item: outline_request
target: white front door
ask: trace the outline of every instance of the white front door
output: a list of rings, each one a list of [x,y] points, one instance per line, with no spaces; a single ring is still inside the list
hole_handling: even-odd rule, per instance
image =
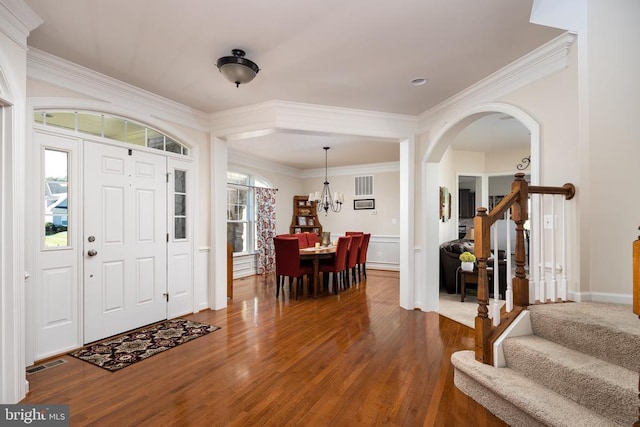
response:
[[[93,341],[162,320],[167,318],[167,208],[166,157],[126,148],[88,142],[84,142],[84,222],[83,245],[84,269],[84,344]]]

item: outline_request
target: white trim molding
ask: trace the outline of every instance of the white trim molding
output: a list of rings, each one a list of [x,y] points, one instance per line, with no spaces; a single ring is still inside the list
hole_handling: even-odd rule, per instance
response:
[[[592,302],[631,305],[633,304],[633,296],[629,294],[606,293],[600,292],[583,292],[569,291],[569,300],[580,302]]]
[[[243,107],[235,108],[212,114],[210,123],[215,136],[226,139],[252,136],[256,133],[263,134],[278,131],[290,132],[288,131],[302,132],[385,137],[397,139],[414,135],[417,128],[417,120],[415,116],[376,112],[293,102],[274,100]]]
[[[242,166],[263,170],[267,170],[271,172],[278,173],[287,176],[298,178],[303,177],[303,170],[286,166],[281,164],[257,157],[247,153],[240,152],[231,148],[228,148],[228,164],[236,164]]]
[[[422,131],[430,125],[431,118],[443,114],[448,110],[463,110],[468,109],[470,105],[485,102],[490,102],[542,78],[550,75],[567,67],[569,51],[576,37],[574,34],[568,32],[561,35],[476,83],[459,93],[425,112],[419,116],[419,126]]]
[[[381,173],[400,172],[400,162],[387,162],[385,163],[377,163],[328,168],[327,172],[329,176],[341,176],[364,175],[369,175],[377,173]],[[310,169],[302,171],[301,178],[321,178],[325,176],[325,168],[319,168],[317,169]]]
[[[34,48],[30,48],[27,54],[27,78],[42,81],[110,103],[125,105],[135,105],[142,110],[153,111],[154,116],[159,119],[180,124],[204,132],[208,132],[208,115],[173,101],[81,66]]]
[[[27,43],[27,38],[31,31],[42,25],[43,21],[23,0],[0,0],[0,31],[13,41],[17,45],[26,51],[28,50]]]

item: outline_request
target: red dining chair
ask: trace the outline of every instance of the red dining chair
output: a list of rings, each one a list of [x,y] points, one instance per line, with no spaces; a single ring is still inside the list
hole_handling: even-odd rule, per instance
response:
[[[311,247],[315,246],[315,244],[319,242],[319,239],[317,234],[313,232],[308,232],[310,233],[305,233],[307,238],[308,246]]]
[[[365,233],[361,242],[360,245],[358,260],[358,276],[359,280],[362,280],[360,276],[362,269],[362,274],[366,281],[366,262],[368,247],[371,235],[370,233]]]
[[[299,239],[295,237],[274,237],[276,268],[276,297],[279,297],[280,286],[284,287],[284,280],[285,276],[289,277],[290,292],[292,287],[293,281],[295,278],[295,287],[293,287],[293,293],[296,300],[299,285],[303,283],[303,276],[309,275],[313,274],[313,266],[308,264],[304,264],[300,262]]]
[[[353,284],[357,283],[356,282],[356,266],[358,262],[358,257],[360,245],[363,236],[359,234],[350,235],[351,239],[348,249],[347,270],[347,277],[349,286],[350,286],[349,279],[349,271],[351,271],[351,276]]]
[[[309,247],[309,245],[307,235],[309,233],[297,233],[292,235],[292,237],[296,237],[299,241],[299,248],[305,248]]]
[[[348,247],[351,240],[351,236],[346,236],[344,237],[339,237],[337,243],[335,256],[332,262],[324,263],[320,264],[319,269],[323,274],[323,281],[328,282],[328,273],[333,273],[333,283],[334,293],[338,294],[341,281],[344,288],[346,279],[345,274],[347,262]],[[324,279],[326,275],[327,280]]]

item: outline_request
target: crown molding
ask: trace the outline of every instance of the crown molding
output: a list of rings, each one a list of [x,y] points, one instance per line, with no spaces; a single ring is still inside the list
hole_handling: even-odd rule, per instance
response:
[[[311,178],[324,178],[326,169],[322,168],[303,170],[286,166],[281,164],[229,148],[227,160],[229,164],[234,164],[239,166],[267,171],[271,173],[276,173],[300,179]],[[388,162],[382,163],[356,165],[339,167],[328,168],[327,173],[332,176],[369,175],[376,173],[380,173],[399,172],[400,168],[399,162]]]
[[[0,31],[26,51],[29,49],[27,45],[27,38],[31,31],[32,31],[44,22],[23,0],[0,0]]]
[[[411,137],[415,134],[417,127],[417,118],[413,116],[327,106],[277,100],[273,100],[227,110],[211,114],[210,124],[216,136],[226,138],[271,129],[286,131],[306,132],[320,134],[331,134],[354,135],[400,139]]]
[[[234,164],[245,167],[254,169],[258,169],[296,178],[301,178],[303,171],[299,169],[290,167],[249,154],[237,151],[231,148],[228,148],[227,155],[227,162],[230,164]]]
[[[400,162],[387,162],[385,163],[365,164],[328,168],[326,172],[328,176],[340,176],[363,175],[370,175],[376,173],[381,173],[400,172]],[[325,168],[317,168],[315,169],[310,169],[302,171],[301,178],[324,178],[325,174]]]
[[[448,110],[468,108],[470,104],[493,101],[515,90],[563,69],[567,67],[568,62],[567,57],[576,35],[568,32],[559,36],[469,87],[463,91],[432,108],[419,116],[420,129],[424,131],[431,118]]]
[[[86,95],[112,104],[128,106],[135,105],[136,107],[152,111],[155,117],[205,132],[209,131],[207,114],[178,103],[84,67],[34,48],[30,48],[27,54],[27,74],[28,78],[42,81]]]

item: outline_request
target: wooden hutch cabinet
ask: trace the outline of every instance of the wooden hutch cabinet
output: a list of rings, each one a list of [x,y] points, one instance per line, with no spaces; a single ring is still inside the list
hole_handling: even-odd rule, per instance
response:
[[[309,201],[307,196],[293,196],[293,210],[292,221],[290,227],[290,234],[309,232],[315,232],[321,239],[322,235],[322,226],[317,218],[316,201]]]

